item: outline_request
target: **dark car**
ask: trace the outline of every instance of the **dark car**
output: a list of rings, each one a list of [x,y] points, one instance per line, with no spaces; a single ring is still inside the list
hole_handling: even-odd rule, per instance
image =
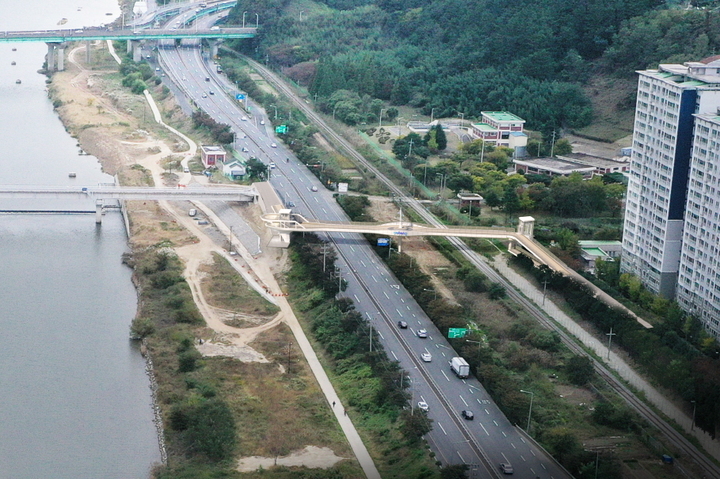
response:
[[[462,412],[461,410],[461,415],[464,419],[469,420],[473,420],[474,418],[474,414],[472,411],[468,410],[463,410]]]
[[[514,470],[511,464],[507,463],[500,463],[500,470],[505,474],[509,475],[514,473]]]
[[[405,321],[398,321],[398,327],[401,329],[407,329],[408,327],[408,323]]]

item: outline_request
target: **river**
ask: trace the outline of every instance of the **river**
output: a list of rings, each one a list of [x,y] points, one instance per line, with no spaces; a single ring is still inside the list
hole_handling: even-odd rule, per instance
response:
[[[147,478],[152,465],[160,460],[149,385],[142,356],[129,338],[129,325],[136,308],[136,294],[131,281],[131,271],[121,264],[121,256],[128,248],[120,214],[108,212],[101,227],[96,227],[93,215],[0,215],[0,398],[0,478],[16,479],[59,478]],[[110,181],[95,158],[80,154],[76,141],[66,133],[46,95],[45,77],[36,72],[42,67],[47,47],[42,43],[0,43],[0,184],[89,185]],[[120,14],[115,0],[26,0],[22,2],[0,0],[0,31],[76,28],[110,22]],[[23,201],[23,208],[76,206]],[[68,178],[70,172],[77,172],[77,178]],[[58,23],[64,18],[68,19],[61,28]],[[15,206],[3,199],[1,204]]]

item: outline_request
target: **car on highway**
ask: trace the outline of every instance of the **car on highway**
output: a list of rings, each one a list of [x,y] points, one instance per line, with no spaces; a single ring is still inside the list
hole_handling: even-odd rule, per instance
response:
[[[268,165],[270,169],[274,169],[276,168],[276,164],[274,162],[270,162]]]
[[[210,95],[214,95],[215,94],[213,90],[209,90],[209,93]]]
[[[183,76],[182,79],[183,81],[187,81],[187,78]]]
[[[431,362],[432,360],[432,356],[429,352],[425,352],[421,354],[421,357],[424,362]]]
[[[241,151],[244,152],[249,152],[248,148],[244,147],[242,147]]]
[[[208,82],[210,81],[210,77],[205,77],[205,81]]]
[[[472,411],[468,410],[463,410],[462,412],[461,410],[461,415],[464,419],[469,420],[473,420],[474,418],[474,414]]]
[[[420,338],[427,338],[428,336],[427,330],[423,329],[421,329],[417,331],[417,336]]]
[[[420,401],[419,403],[418,401],[418,408],[424,411],[428,411],[429,409],[429,408],[428,404],[424,401]]]
[[[245,116],[242,116],[241,119],[241,121],[246,121],[249,119]]]
[[[202,94],[202,98],[207,98],[207,94],[203,92]]]
[[[312,192],[317,192],[318,190],[317,186],[313,186],[310,188]]]
[[[263,120],[261,120],[260,123],[260,125],[265,125],[265,121]]]
[[[510,475],[514,473],[514,469],[510,463],[500,463],[500,469],[503,474]]]
[[[275,143],[271,143],[271,148],[277,148],[277,144]]]
[[[397,324],[400,329],[407,329],[408,327],[408,323],[405,321],[401,321],[403,320],[399,321],[398,322]]]
[[[292,201],[287,201],[286,204],[287,207],[291,207],[289,208],[295,207],[295,203]]]

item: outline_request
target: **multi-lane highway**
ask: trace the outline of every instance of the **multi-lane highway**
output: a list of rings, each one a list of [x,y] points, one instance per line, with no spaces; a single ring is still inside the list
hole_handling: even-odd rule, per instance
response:
[[[455,353],[414,300],[375,254],[360,234],[340,233],[326,236],[338,249],[340,274],[349,283],[345,295],[355,301],[357,309],[367,316],[380,338],[388,354],[408,372],[413,406],[422,401],[427,404],[429,417],[433,419],[433,429],[426,437],[442,464],[463,463],[471,465],[471,477],[500,477],[499,463],[511,463],[519,477],[566,478],[571,476],[505,418],[479,382],[473,378],[464,380],[456,378],[450,371],[449,362]],[[270,123],[257,107],[253,107],[252,116],[240,108],[234,97],[234,89],[218,75],[213,65],[192,45],[177,47],[160,48],[160,62],[167,75],[200,107],[220,122],[230,124],[237,136],[237,149],[247,149],[245,154],[276,165],[272,172],[271,182],[285,200],[294,202],[299,212],[324,221],[348,221],[328,190],[273,136]],[[463,410],[473,410],[476,419],[469,421],[460,415]],[[430,353],[433,359],[428,363],[421,359],[421,353]],[[410,327],[401,330],[397,325],[398,320],[405,320]],[[418,329],[427,329],[428,338],[417,337]]]

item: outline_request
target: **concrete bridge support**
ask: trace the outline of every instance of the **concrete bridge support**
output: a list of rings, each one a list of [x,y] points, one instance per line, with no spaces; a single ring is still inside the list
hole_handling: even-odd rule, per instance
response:
[[[49,72],[62,71],[64,70],[64,54],[65,44],[57,42],[47,42],[48,49],[47,58],[47,69]]]
[[[222,41],[220,40],[210,40],[209,42],[211,53],[211,58],[215,60],[218,56],[218,52],[219,46]]]
[[[127,40],[126,43],[126,53],[129,54],[132,52],[133,45],[133,41],[131,40]]]
[[[102,218],[103,200],[101,199],[97,199],[95,203],[96,210],[95,211],[95,220],[96,224],[101,224],[102,222]]]
[[[140,62],[142,59],[142,51],[141,42],[139,41],[132,41],[132,45],[133,61],[136,62]]]
[[[89,40],[85,42],[86,56],[86,64],[89,65],[91,61],[91,43]]]

